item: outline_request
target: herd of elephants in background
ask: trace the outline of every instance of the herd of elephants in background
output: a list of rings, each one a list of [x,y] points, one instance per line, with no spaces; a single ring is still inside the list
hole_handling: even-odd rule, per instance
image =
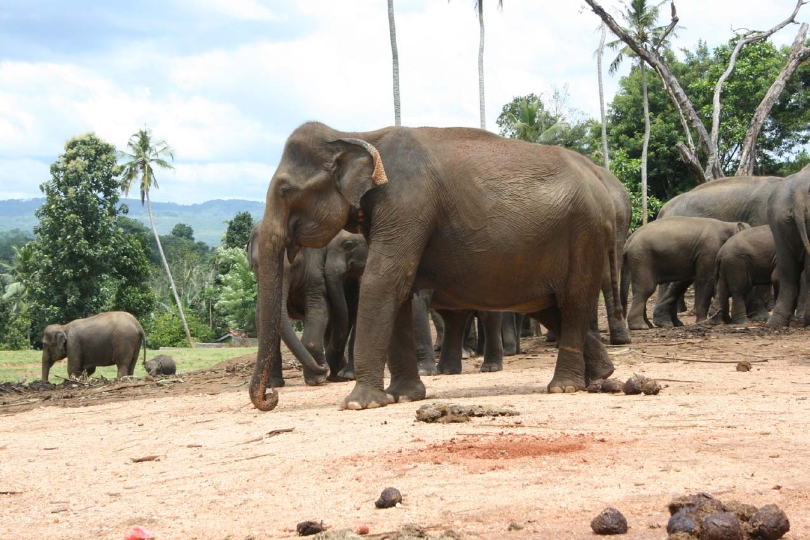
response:
[[[344,133],[313,121],[292,132],[268,189],[264,218],[253,227],[247,254],[258,284],[257,319],[259,350],[249,392],[255,408],[271,411],[278,403],[277,387],[283,386],[280,344],[282,340],[302,364],[306,385],[354,379],[356,384],[341,406],[352,410],[423,399],[427,393],[420,376],[459,373],[468,347],[483,352],[482,372],[503,370],[503,356],[517,353],[531,317],[543,325],[557,342],[558,354],[549,393],[583,391],[591,381],[609,377],[615,369],[599,336],[596,313],[600,292],[605,304],[611,344],[630,344],[630,331],[682,325],[677,315],[685,290],[693,284],[695,322],[746,324],[748,318],[786,327],[795,316],[808,326],[810,315],[804,308],[807,288],[799,281],[810,260],[807,221],[810,210],[810,165],[790,177],[731,177],[703,184],[668,201],[655,220],[630,233],[632,207],[625,187],[609,171],[574,151],[504,138],[476,128],[389,128],[363,133]],[[98,365],[117,365],[119,378],[132,374],[144,342],[143,329],[132,316],[118,311],[47,328],[43,337],[43,381],[56,360],[69,357],[68,374],[92,373]],[[658,288],[652,323],[647,317],[646,302]],[[295,334],[290,319],[304,320],[303,336]],[[470,343],[474,317],[478,319],[478,343]],[[431,338],[431,318],[437,329],[437,343]],[[385,364],[390,372],[389,386],[384,386]]]

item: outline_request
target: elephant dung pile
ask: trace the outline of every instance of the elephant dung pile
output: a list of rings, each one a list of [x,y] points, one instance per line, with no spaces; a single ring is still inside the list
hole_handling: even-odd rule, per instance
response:
[[[428,423],[457,423],[470,421],[470,417],[482,417],[513,416],[521,414],[517,411],[502,408],[498,409],[489,406],[473,405],[468,406],[452,404],[435,403],[423,405],[416,411],[416,420]]]
[[[587,388],[588,393],[616,393],[623,392],[627,395],[638,395],[643,393],[645,395],[656,395],[661,391],[661,386],[655,379],[651,379],[640,375],[635,374],[623,384],[616,379],[600,379],[592,382]]]
[[[789,531],[790,523],[784,512],[777,506],[772,504],[758,508],[752,505],[733,501],[725,503],[706,493],[700,493],[695,495],[679,497],[670,502],[669,507],[671,517],[667,525],[668,540],[777,540]]]
[[[361,540],[365,539],[384,540],[459,540],[462,536],[452,530],[448,529],[436,536],[432,535],[427,532],[428,527],[423,527],[416,524],[405,524],[398,531],[379,534],[363,535],[359,535],[348,529],[321,532],[313,537],[314,540]]]

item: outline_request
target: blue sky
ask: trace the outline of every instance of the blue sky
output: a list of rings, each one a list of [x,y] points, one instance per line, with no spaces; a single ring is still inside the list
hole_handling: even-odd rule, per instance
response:
[[[174,147],[176,171],[163,173],[152,199],[187,204],[218,198],[263,199],[286,138],[300,123],[316,119],[342,130],[369,130],[394,123],[386,0],[53,0],[4,0],[0,5],[0,199],[39,197],[39,184],[49,178],[48,168],[70,137],[90,130],[122,149],[133,132],[146,125]],[[486,31],[485,72],[488,129],[495,131],[500,108],[515,96],[532,92],[550,95],[554,86],[568,85],[571,105],[590,115],[599,116],[594,51],[598,43],[598,19],[578,1],[505,0],[503,12],[497,11],[495,0],[484,0]],[[403,125],[478,126],[478,26],[472,0],[395,0]],[[728,40],[734,28],[766,28],[784,19],[794,8],[796,0],[678,0],[676,4],[683,29],[674,46],[691,48],[701,37],[713,46]],[[790,26],[777,35],[776,43],[790,44],[797,30]],[[607,100],[615,93],[618,77],[606,77]],[[799,21],[810,21],[810,6],[799,14]],[[605,0],[602,6],[616,6],[618,2]],[[662,24],[668,17],[668,8],[662,12]]]

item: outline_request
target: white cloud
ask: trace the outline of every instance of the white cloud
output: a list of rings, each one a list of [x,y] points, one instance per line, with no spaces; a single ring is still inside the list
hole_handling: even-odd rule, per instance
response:
[[[209,10],[218,15],[226,15],[237,19],[250,20],[279,20],[279,16],[275,14],[272,10],[255,0],[195,0],[191,5],[196,9]]]
[[[48,164],[32,159],[0,159],[0,200],[9,199],[25,199],[43,196],[37,187],[42,183],[50,179],[50,172]]]

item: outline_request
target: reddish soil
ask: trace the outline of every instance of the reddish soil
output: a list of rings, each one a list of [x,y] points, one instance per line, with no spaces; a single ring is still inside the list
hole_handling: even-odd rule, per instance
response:
[[[159,539],[272,539],[296,537],[297,522],[322,519],[331,530],[367,526],[371,537],[416,522],[436,534],[449,527],[465,538],[491,539],[512,538],[591,539],[590,520],[608,505],[618,508],[628,519],[630,539],[665,539],[668,502],[676,496],[703,491],[757,505],[778,504],[792,520],[788,540],[810,539],[810,434],[806,428],[810,413],[807,330],[692,326],[679,329],[635,332],[632,346],[610,348],[622,381],[636,373],[658,379],[664,387],[659,396],[594,394],[548,395],[544,389],[552,374],[555,349],[540,339],[524,340],[525,354],[507,358],[502,373],[478,373],[481,358],[466,361],[463,375],[425,377],[429,402],[513,408],[519,416],[471,418],[467,423],[429,424],[414,421],[419,403],[398,404],[370,411],[339,411],[338,404],[354,383],[338,383],[306,388],[299,373],[291,370],[276,411],[260,414],[246,397],[251,358],[243,357],[202,372],[186,373],[174,382],[139,381],[102,386],[64,385],[49,391],[14,391],[0,394],[0,538],[121,539],[132,525],[143,525]],[[398,487],[404,498],[400,508],[377,510],[373,502],[387,486]],[[750,360],[752,371],[736,371],[736,362]],[[507,531],[512,521],[523,529]]]

